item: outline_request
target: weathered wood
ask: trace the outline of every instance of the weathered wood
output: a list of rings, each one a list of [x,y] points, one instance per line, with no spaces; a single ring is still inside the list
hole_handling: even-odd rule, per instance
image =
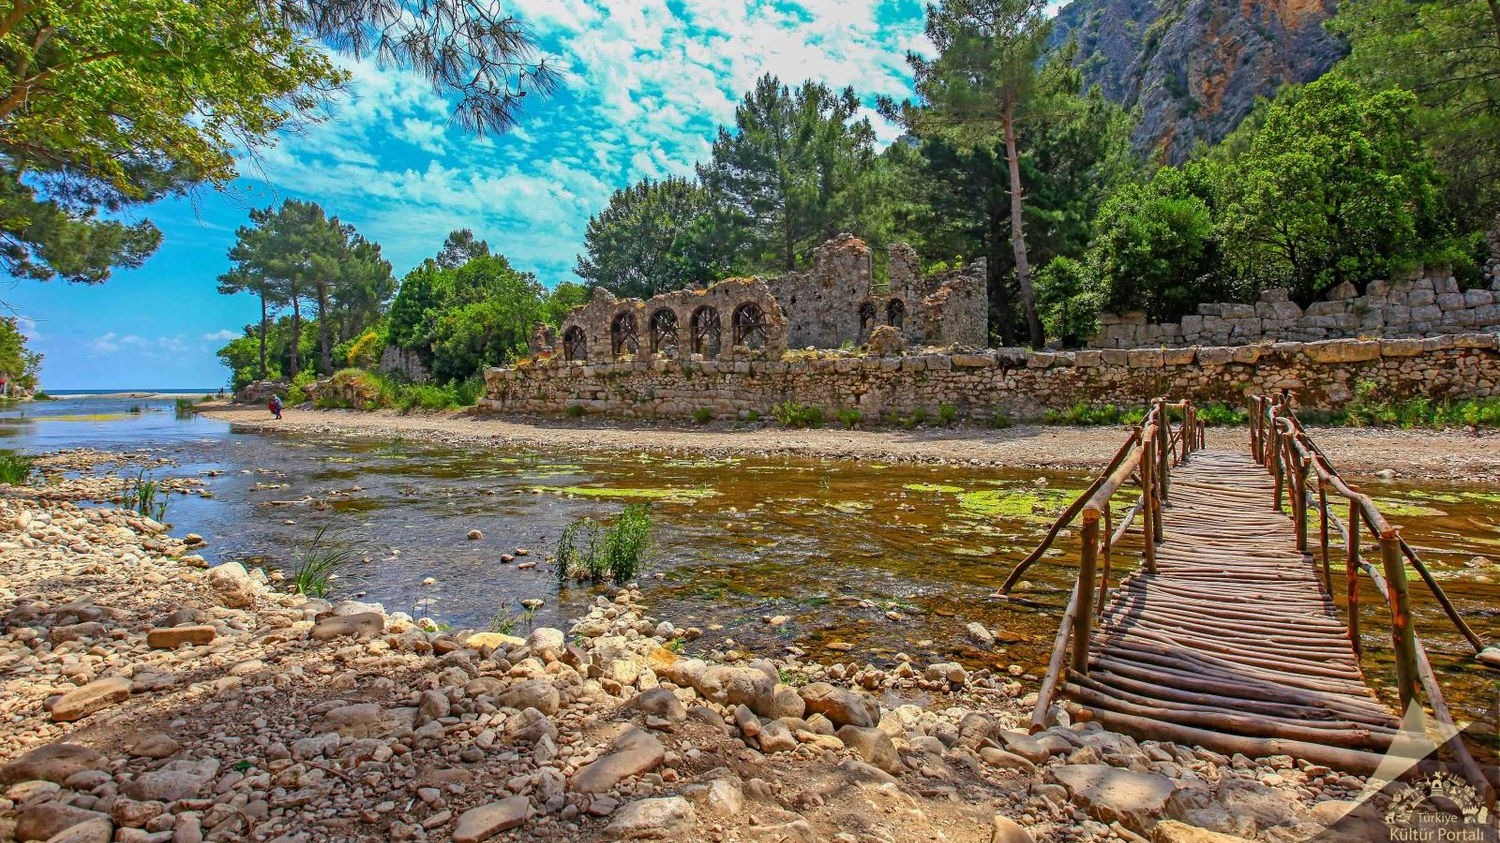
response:
[[[1034,708],[1029,730],[1034,733],[1045,728],[1047,724],[1047,714],[1057,686],[1061,680],[1072,621],[1077,612],[1081,587],[1076,581],[1074,587],[1061,621],[1059,634],[1056,638],[1049,660],[1047,673],[1039,690],[1037,702]]]
[[[1358,501],[1350,500],[1349,527],[1347,542],[1346,581],[1346,611],[1348,623],[1348,634],[1352,648],[1357,655],[1362,652],[1360,633],[1358,573],[1361,565],[1360,554],[1359,524],[1360,510]]]
[[[1072,669],[1081,673],[1087,673],[1091,631],[1093,620],[1092,603],[1096,581],[1096,570],[1099,533],[1099,512],[1094,509],[1085,509],[1083,513],[1083,523],[1081,531],[1082,546],[1078,577],[1079,607],[1073,618],[1073,629],[1072,634],[1073,646]]]
[[[1403,712],[1416,700],[1418,695],[1415,640],[1411,622],[1404,558],[1400,551],[1398,536],[1394,530],[1381,537],[1381,556],[1388,588],[1388,603],[1391,607],[1393,648],[1396,665],[1396,679]]]

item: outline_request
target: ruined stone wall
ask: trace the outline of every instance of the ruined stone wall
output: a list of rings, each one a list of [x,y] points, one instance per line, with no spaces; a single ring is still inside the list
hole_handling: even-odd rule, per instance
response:
[[[378,368],[382,373],[397,374],[414,383],[426,383],[431,376],[416,352],[407,350],[394,345],[388,345],[382,353]]]
[[[753,412],[765,415],[779,402],[792,401],[820,407],[831,415],[842,409],[858,409],[866,421],[922,410],[935,415],[942,404],[953,404],[964,417],[985,421],[997,411],[1022,420],[1084,402],[1133,406],[1160,395],[1241,404],[1248,393],[1293,387],[1302,406],[1333,409],[1352,398],[1356,382],[1371,381],[1380,397],[1398,399],[1421,395],[1435,399],[1500,396],[1500,335],[1462,334],[1423,339],[1353,340],[1169,349],[1101,350],[1049,353],[1013,349],[887,357],[830,356],[817,359],[770,361],[644,361],[595,365],[549,362],[487,371],[485,407],[503,412],[560,413],[575,405],[590,413],[637,418],[687,418],[704,408],[720,418],[735,418]]]
[[[861,342],[860,303],[869,300],[873,291],[873,271],[872,254],[867,245],[853,235],[843,235],[814,249],[810,268],[803,272],[791,272],[779,277],[767,279],[766,283],[786,314],[788,322],[788,346],[792,348],[836,348],[846,342]]]
[[[758,279],[725,279],[704,290],[680,290],[645,299],[618,299],[607,290],[596,288],[589,302],[573,309],[560,327],[553,356],[565,361],[600,363],[622,359],[688,359],[695,355],[711,359],[754,357],[778,358],[787,348],[787,319],[765,283]]]
[[[1268,289],[1255,304],[1213,303],[1199,305],[1197,314],[1184,317],[1180,323],[1148,324],[1143,313],[1100,314],[1100,331],[1088,345],[1099,348],[1140,348],[1286,341],[1301,342],[1350,337],[1422,337],[1473,331],[1500,332],[1500,274],[1493,278],[1490,289],[1461,291],[1454,279],[1446,275],[1424,275],[1409,279],[1371,282],[1365,295],[1356,295],[1353,285],[1343,284],[1331,291],[1326,300],[1310,304],[1305,310],[1289,299],[1285,289]]]

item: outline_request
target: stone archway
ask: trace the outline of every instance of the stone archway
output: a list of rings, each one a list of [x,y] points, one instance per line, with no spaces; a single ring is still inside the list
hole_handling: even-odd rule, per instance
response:
[[[634,312],[625,311],[616,315],[611,324],[611,348],[613,356],[619,357],[623,354],[637,354],[639,350],[639,340]]]
[[[905,306],[902,299],[892,298],[887,306],[887,324],[898,329],[903,329],[906,312]]]
[[[669,308],[661,308],[654,312],[650,319],[650,347],[653,353],[663,353],[675,356],[678,350],[678,322],[676,313]]]
[[[859,339],[861,343],[867,340],[877,323],[877,314],[875,304],[868,300],[860,303],[858,308],[859,326]]]
[[[737,347],[741,346],[751,349],[764,349],[768,341],[768,333],[765,314],[759,304],[748,302],[738,306],[733,313],[732,323],[733,329],[733,345]]]
[[[711,358],[719,356],[721,348],[721,335],[720,318],[717,310],[710,306],[703,306],[694,311],[691,317],[691,344],[692,352]]]
[[[566,329],[563,335],[563,350],[564,358],[569,361],[582,361],[587,360],[587,341],[585,332],[581,327],[576,325]]]

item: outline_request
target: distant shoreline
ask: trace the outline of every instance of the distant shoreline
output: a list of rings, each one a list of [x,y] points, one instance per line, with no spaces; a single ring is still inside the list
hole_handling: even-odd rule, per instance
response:
[[[45,391],[50,396],[56,399],[95,398],[135,398],[139,399],[172,398],[207,395],[217,395],[218,388],[200,390],[196,389],[178,390],[118,390],[114,391],[74,390]]]

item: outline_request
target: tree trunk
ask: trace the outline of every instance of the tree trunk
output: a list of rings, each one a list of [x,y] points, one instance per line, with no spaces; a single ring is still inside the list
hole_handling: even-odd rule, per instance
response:
[[[787,272],[795,271],[796,267],[795,260],[794,240],[792,223],[789,213],[784,216],[784,234],[785,268]]]
[[[1002,346],[1011,346],[1014,340],[1014,308],[1006,278],[1002,271],[1003,261],[1000,252],[1006,239],[1003,224],[1007,216],[992,201],[989,205],[985,251],[987,258],[987,282],[992,313],[996,314],[996,333]]]
[[[318,312],[317,316],[320,338],[320,373],[326,376],[332,373],[332,362],[327,311],[327,282],[320,280],[316,285]]]
[[[1003,112],[1004,136],[1009,174],[1009,184],[1012,246],[1014,251],[1017,279],[1022,305],[1024,309],[1032,346],[1040,349],[1045,343],[1045,337],[1036,307],[1031,271],[1028,260],[1023,228],[1023,191],[1021,181],[1015,129],[1014,103],[1007,98]]]
[[[268,305],[266,295],[263,291],[260,296],[262,311],[259,338],[259,371],[261,380],[265,380],[267,376],[267,343],[268,321]]]
[[[300,343],[300,330],[301,326],[300,311],[300,302],[298,296],[294,294],[292,298],[293,313],[292,334],[290,344],[289,367],[289,380],[295,380],[298,374]]]

